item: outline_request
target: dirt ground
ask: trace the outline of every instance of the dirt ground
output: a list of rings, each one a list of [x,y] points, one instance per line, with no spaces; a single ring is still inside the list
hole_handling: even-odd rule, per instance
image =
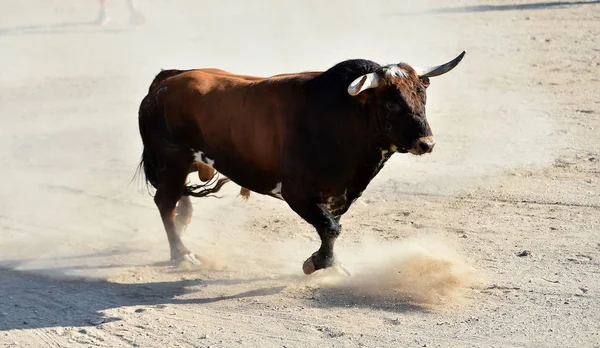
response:
[[[600,347],[600,1],[465,0],[461,1],[305,1],[301,2],[154,0],[140,1],[148,22],[140,26],[131,26],[125,1],[110,0],[112,22],[103,29],[90,23],[97,15],[97,0],[26,0],[0,2],[0,320],[0,347]],[[170,265],[167,240],[155,205],[139,181],[132,180],[142,149],[137,127],[137,108],[155,74],[162,68],[217,67],[240,73],[262,75],[327,68],[346,58],[368,58],[384,64],[402,61],[417,65],[440,64],[464,50],[468,52],[462,63],[449,74],[433,79],[428,94],[428,116],[437,141],[436,150],[428,156],[395,155],[342,220],[344,231],[336,246],[339,260],[354,274],[347,277],[331,269],[304,276],[301,262],[318,248],[318,235],[281,201],[255,194],[242,203],[236,184],[227,185],[224,199],[194,199],[194,219],[183,239],[190,249],[208,258],[203,268],[187,268]]]

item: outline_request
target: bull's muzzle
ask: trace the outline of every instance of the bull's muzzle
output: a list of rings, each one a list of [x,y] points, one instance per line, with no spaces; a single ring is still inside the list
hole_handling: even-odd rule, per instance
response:
[[[413,146],[409,151],[411,153],[415,155],[421,155],[432,152],[436,142],[435,143],[435,138],[432,136],[428,136],[426,137],[422,137],[416,140]]]

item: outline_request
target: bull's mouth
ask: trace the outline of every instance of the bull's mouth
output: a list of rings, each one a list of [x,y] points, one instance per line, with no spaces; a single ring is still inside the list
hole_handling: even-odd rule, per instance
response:
[[[413,148],[413,149],[408,150],[407,152],[411,153],[412,155],[419,156],[423,155],[427,152],[424,152],[418,149]]]
[[[390,147],[390,151],[393,152],[401,153],[405,153],[409,152],[409,149],[403,146],[397,146],[392,144]]]
[[[417,147],[409,149],[406,151],[410,153],[413,155],[417,156],[421,156],[432,152],[433,151],[432,147],[431,149],[424,149]]]

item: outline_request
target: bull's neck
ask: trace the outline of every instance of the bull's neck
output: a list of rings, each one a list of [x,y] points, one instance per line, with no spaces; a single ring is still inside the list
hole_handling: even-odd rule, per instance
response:
[[[387,135],[378,113],[375,103],[365,103],[363,111],[363,119],[365,123],[365,127],[363,128],[365,135],[369,140],[369,147],[376,149],[381,152],[390,151],[395,153],[396,148]]]

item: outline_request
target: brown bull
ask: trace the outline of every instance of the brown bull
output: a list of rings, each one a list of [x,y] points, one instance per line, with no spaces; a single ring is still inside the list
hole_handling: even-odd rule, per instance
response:
[[[156,76],[140,106],[139,115],[139,128],[144,147],[141,162],[148,182],[157,189],[154,200],[159,209],[170,246],[171,259],[198,260],[182,243],[181,235],[191,220],[192,209],[189,196],[207,196],[217,192],[229,179],[243,187],[241,193],[246,199],[250,191],[284,200],[296,213],[315,228],[321,239],[321,247],[304,262],[303,271],[307,274],[334,265],[334,243],[341,230],[340,219],[392,155],[397,152],[421,155],[432,151],[435,141],[425,115],[426,90],[430,78],[450,71],[463,59],[464,52],[450,62],[439,66],[419,68],[402,63],[383,66],[368,60],[346,60],[325,71],[278,75],[267,78],[239,75],[216,69],[166,70]],[[187,175],[197,170],[200,179],[207,182],[201,185],[187,184]],[[215,170],[227,178],[214,180]]]

